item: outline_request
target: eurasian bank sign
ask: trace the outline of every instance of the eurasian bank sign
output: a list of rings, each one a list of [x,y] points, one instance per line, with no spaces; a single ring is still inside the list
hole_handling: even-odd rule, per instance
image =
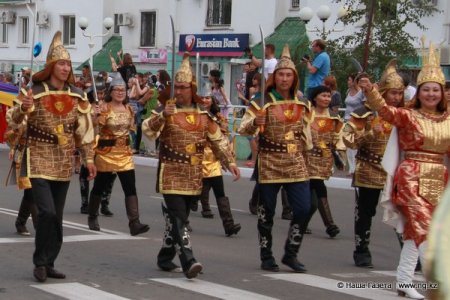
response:
[[[194,55],[198,52],[202,56],[241,56],[243,53],[245,48],[249,46],[249,34],[181,34],[179,41],[179,52],[181,53],[188,52]]]

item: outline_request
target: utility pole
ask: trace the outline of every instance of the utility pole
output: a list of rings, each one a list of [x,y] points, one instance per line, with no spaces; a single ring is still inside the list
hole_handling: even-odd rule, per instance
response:
[[[367,30],[364,44],[363,61],[363,70],[366,70],[368,65],[369,52],[370,46],[371,31],[372,31],[374,13],[375,13],[376,0],[370,0],[370,8],[368,20]]]

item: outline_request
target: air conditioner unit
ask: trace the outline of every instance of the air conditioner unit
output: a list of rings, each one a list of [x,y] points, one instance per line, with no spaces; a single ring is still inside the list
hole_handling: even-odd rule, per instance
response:
[[[117,25],[120,26],[131,26],[133,25],[132,16],[128,13],[121,13],[119,14],[118,15],[118,21]]]
[[[220,64],[216,62],[202,62],[201,65],[201,76],[206,77],[208,77],[211,70],[220,70]]]
[[[1,23],[6,24],[14,24],[16,19],[16,13],[12,11],[3,11],[1,15]]]
[[[49,24],[49,16],[48,12],[44,11],[38,11],[37,13],[37,17],[36,24],[41,27],[47,27]]]
[[[5,63],[4,66],[3,70],[5,71],[3,72],[8,72],[8,73],[12,71],[13,67],[12,63]]]
[[[440,51],[440,63],[443,65],[450,65],[450,47],[442,47]]]

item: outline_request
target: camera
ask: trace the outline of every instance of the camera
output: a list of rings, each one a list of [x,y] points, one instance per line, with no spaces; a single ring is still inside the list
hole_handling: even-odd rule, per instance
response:
[[[305,54],[302,58],[301,60],[304,62],[310,61],[310,56],[307,54]]]

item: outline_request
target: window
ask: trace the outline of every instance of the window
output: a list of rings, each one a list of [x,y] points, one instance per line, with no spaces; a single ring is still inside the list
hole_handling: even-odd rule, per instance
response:
[[[29,44],[29,21],[28,17],[20,17],[20,19],[19,23],[20,29],[19,34],[20,34],[19,38],[19,42],[21,45],[25,45]]]
[[[143,47],[154,47],[155,45],[156,27],[156,12],[142,12],[141,15],[141,33],[140,46]]]
[[[291,3],[291,8],[294,9],[299,9],[300,5],[300,0],[292,0]]]
[[[208,0],[208,4],[207,23],[206,21],[207,26],[227,25],[227,26],[231,25],[232,0]]]
[[[63,33],[62,31],[63,39],[63,44],[67,46],[68,45],[75,45],[75,32],[76,28],[75,21],[75,16],[63,16]]]
[[[113,31],[115,34],[119,34],[120,32],[120,26],[118,25],[119,19],[119,14],[114,14],[114,24]]]
[[[1,24],[0,25],[0,44],[7,44],[8,42],[8,24],[3,23]]]

